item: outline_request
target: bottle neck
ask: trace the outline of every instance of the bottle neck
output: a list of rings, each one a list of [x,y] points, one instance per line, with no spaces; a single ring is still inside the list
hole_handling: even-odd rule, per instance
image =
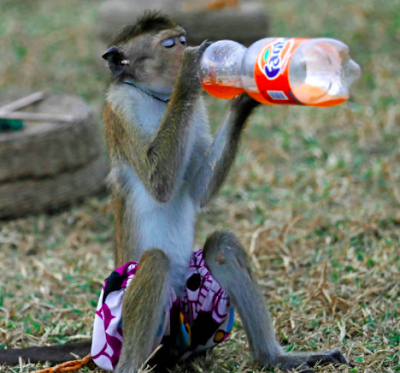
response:
[[[206,50],[203,55],[201,62],[201,75],[203,88],[210,94],[217,98],[226,99],[232,98],[239,94],[244,92],[242,85],[241,74],[241,64],[247,49],[242,45],[236,42],[228,40],[223,40],[212,44]]]

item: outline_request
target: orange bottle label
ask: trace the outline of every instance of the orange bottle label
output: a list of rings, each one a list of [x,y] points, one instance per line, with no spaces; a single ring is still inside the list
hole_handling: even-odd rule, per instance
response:
[[[274,38],[265,44],[260,50],[256,60],[254,74],[256,83],[260,93],[267,103],[274,104],[294,104],[303,105],[292,93],[289,81],[289,70],[290,62],[294,52],[301,44],[310,39],[300,38]]]

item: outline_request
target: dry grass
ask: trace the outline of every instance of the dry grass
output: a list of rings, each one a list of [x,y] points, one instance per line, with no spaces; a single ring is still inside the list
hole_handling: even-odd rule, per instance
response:
[[[216,228],[230,228],[238,234],[253,254],[254,264],[271,310],[280,342],[289,350],[299,351],[341,348],[356,364],[359,372],[400,372],[400,175],[399,130],[400,48],[400,2],[381,0],[350,1],[340,0],[334,2],[287,0],[268,4],[275,35],[334,37],[349,42],[353,57],[362,65],[363,77],[354,88],[352,101],[337,108],[323,109],[284,107],[259,109],[249,125],[238,160],[227,184],[200,219],[196,239],[197,246],[201,246],[206,236]],[[112,250],[113,221],[108,197],[96,197],[56,215],[42,215],[0,223],[1,269],[0,288],[0,348],[61,343],[90,338],[94,309],[103,279],[113,269]],[[7,89],[41,89],[45,87],[80,94],[98,111],[103,98],[106,78],[93,44],[97,1],[42,1],[2,0],[0,12],[0,85]],[[179,370],[229,372],[252,371],[248,347],[241,324],[238,319],[230,340],[209,354],[207,358]],[[209,99],[213,125],[226,108],[225,102]],[[17,367],[3,369],[8,372],[31,372],[38,367],[24,363]],[[357,372],[346,367],[324,367],[322,372]]]

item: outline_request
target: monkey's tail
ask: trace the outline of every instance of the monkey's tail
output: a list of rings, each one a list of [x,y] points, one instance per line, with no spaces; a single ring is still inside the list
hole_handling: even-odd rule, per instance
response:
[[[0,365],[18,365],[20,356],[23,360],[35,363],[49,361],[50,363],[57,364],[63,363],[71,360],[76,355],[83,357],[89,354],[91,349],[91,341],[82,342],[53,346],[32,347],[19,349],[6,349],[0,350]]]
[[[95,367],[95,364],[92,359],[91,354],[86,355],[83,359],[75,360],[60,364],[54,367],[47,368],[34,372],[37,373],[74,373],[83,368],[87,366]]]

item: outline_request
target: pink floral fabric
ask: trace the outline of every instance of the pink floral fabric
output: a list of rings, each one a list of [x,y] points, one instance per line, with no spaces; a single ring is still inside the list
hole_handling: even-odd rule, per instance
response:
[[[213,347],[227,338],[232,328],[234,320],[234,310],[226,293],[212,276],[204,262],[202,250],[198,250],[193,253],[186,278],[186,286],[183,292],[181,299],[177,299],[174,290],[170,288],[169,309],[164,312],[157,335],[156,334],[154,348],[160,344],[180,360],[185,359],[192,355]],[[129,262],[114,270],[106,280],[100,295],[95,317],[93,332],[91,355],[97,366],[107,370],[114,370],[119,359],[123,342],[122,325],[122,301],[125,292],[135,275],[138,266],[138,262]]]

